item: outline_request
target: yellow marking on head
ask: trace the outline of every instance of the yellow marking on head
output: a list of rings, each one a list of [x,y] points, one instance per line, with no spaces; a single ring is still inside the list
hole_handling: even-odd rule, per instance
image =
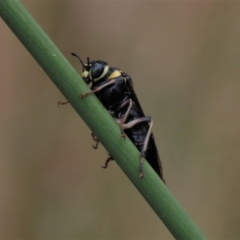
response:
[[[82,72],[82,78],[85,79],[89,76],[88,75],[89,72],[85,70],[85,71]]]

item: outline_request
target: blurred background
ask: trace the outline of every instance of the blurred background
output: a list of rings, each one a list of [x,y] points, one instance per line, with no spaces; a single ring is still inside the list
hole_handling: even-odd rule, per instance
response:
[[[135,90],[146,114],[154,118],[154,134],[162,161],[167,186],[195,222],[209,239],[240,239],[240,192],[239,188],[240,176],[240,69],[239,65],[240,59],[240,4],[235,1],[205,1],[201,2],[187,1],[66,1],[21,1],[76,69],[81,72],[80,63],[69,54],[74,51],[84,59],[88,58],[105,60],[112,66],[120,67],[133,78]],[[1,43],[0,48],[1,73],[0,100],[0,185],[0,239],[174,239],[166,228],[116,164],[112,162],[106,171],[100,168],[108,155],[102,146],[96,151],[92,149],[91,132],[70,105],[58,107],[57,100],[66,100],[2,20],[0,20]]]

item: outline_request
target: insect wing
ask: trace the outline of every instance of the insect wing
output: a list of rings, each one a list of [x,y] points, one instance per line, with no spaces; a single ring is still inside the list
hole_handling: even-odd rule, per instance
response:
[[[163,181],[165,182],[164,178],[163,177],[163,173],[161,161],[160,159],[153,134],[152,133],[149,141],[148,148],[146,156],[146,160],[148,161],[151,166]],[[130,91],[131,97],[134,102],[140,117],[144,117],[145,115],[143,111],[139,101],[133,87],[133,83],[131,79],[132,78],[127,78],[127,85]]]
[[[155,171],[163,181],[165,184],[165,181],[163,177],[163,173],[161,161],[159,156],[157,147],[156,146],[155,140],[153,134],[151,134],[150,140],[148,146],[147,154],[146,155],[146,159]]]

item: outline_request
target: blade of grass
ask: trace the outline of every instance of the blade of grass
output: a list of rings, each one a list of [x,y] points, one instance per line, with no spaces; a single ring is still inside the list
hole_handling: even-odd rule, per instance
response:
[[[35,59],[53,82],[58,88],[89,127],[96,135],[107,150],[114,158],[123,171],[139,191],[176,239],[206,239],[205,237],[191,219],[182,208],[145,160],[144,170],[146,176],[142,181],[139,177],[138,169],[139,155],[138,151],[128,138],[125,142],[120,136],[121,135],[119,127],[94,95],[82,99],[78,98],[80,93],[88,91],[89,89],[77,73],[72,67],[59,50],[18,0],[0,0],[0,15],[13,32]]]

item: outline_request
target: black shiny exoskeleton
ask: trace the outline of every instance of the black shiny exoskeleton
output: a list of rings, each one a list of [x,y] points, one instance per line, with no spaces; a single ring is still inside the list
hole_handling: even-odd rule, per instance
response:
[[[125,133],[138,149],[141,153],[141,157],[144,157],[149,163],[155,171],[164,182],[161,162],[158,153],[154,138],[154,137],[151,131],[153,123],[151,117],[145,116],[141,108],[137,106],[135,102],[130,101],[129,105],[132,104],[132,106],[128,106],[121,108],[115,112],[115,117],[120,120],[127,113],[126,120],[124,126],[124,131]],[[142,161],[141,160],[139,166],[140,176],[142,173]],[[144,143],[147,138],[147,142],[146,149],[144,149]],[[135,124],[131,124],[135,122],[133,121],[137,122]],[[128,114],[128,110],[129,108],[129,112]],[[137,103],[138,105],[138,100]]]
[[[140,177],[144,176],[142,169],[143,161],[144,157],[163,181],[162,167],[155,142],[152,132],[153,121],[151,117],[145,116],[137,97],[133,88],[131,77],[117,68],[109,67],[107,63],[103,61],[96,61],[87,59],[87,63],[85,65],[82,61],[76,54],[71,53],[79,59],[83,67],[82,77],[87,84],[91,84],[91,91],[80,94],[81,98],[94,93],[109,112],[118,122],[122,130],[123,138],[126,134],[141,153],[139,167]],[[99,141],[92,133],[93,138],[96,143],[93,147],[97,149]],[[110,156],[103,167],[105,169],[110,161],[114,159]],[[66,103],[59,102],[59,104],[64,104]]]

